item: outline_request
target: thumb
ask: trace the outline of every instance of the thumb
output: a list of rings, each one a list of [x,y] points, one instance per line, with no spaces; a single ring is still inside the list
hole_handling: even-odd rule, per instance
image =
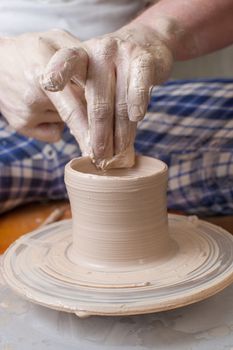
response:
[[[52,57],[47,65],[44,72],[40,78],[40,83],[43,89],[49,91],[59,91],[63,90],[65,86],[70,80],[74,80],[76,84],[81,86],[84,90],[86,79],[88,60],[88,56],[85,50],[81,47],[77,48],[73,47],[74,48],[63,48],[57,51]]]

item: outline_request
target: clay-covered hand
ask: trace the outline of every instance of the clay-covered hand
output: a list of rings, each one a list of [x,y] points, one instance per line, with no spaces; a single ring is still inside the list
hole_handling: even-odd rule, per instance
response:
[[[128,167],[133,165],[134,161],[134,145],[135,133],[137,122],[143,118],[147,109],[151,87],[162,83],[169,77],[173,61],[172,52],[157,32],[140,24],[131,24],[113,33],[97,38],[92,39],[82,43],[82,47],[87,51],[89,58],[85,94],[87,105],[89,124],[91,145],[94,158],[99,166],[104,168],[109,167]],[[51,87],[45,86],[48,90]]]
[[[146,113],[150,96],[150,90],[155,85],[161,84],[169,77],[172,65],[172,54],[168,47],[163,42],[156,32],[142,25],[137,24],[123,28],[116,32],[90,41],[84,44],[89,56],[89,64],[87,81],[86,86],[86,95],[90,128],[90,134],[93,151],[95,157],[100,163],[103,159],[104,166],[115,167],[131,167],[134,163],[134,142],[137,123],[142,120]]]
[[[0,39],[0,110],[13,128],[26,135],[32,137],[48,142],[52,142],[57,141],[60,137],[65,123],[69,126],[74,135],[79,142],[83,153],[88,154],[90,153],[88,137],[88,125],[83,87],[86,77],[86,71],[88,58],[86,52],[81,48],[77,48],[80,43],[78,39],[66,32],[58,30],[53,30],[43,33],[30,33],[15,37],[10,38],[6,37]],[[53,84],[62,85],[62,91],[52,93],[43,89],[43,79],[47,69],[49,69],[49,74],[53,76]],[[79,79],[76,83],[66,80],[66,87],[63,83],[71,69],[74,81],[75,79],[75,73],[78,73]],[[56,86],[51,85],[49,90],[53,90]],[[50,75],[46,75],[47,83]]]

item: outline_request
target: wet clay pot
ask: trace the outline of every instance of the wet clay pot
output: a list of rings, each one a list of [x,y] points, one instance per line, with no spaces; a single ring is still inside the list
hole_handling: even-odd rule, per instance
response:
[[[92,315],[128,315],[155,312],[179,307],[202,300],[220,291],[233,282],[233,236],[224,230],[192,216],[167,215],[166,206],[167,166],[161,161],[146,157],[137,157],[135,166],[130,169],[115,169],[104,172],[96,169],[89,158],[80,158],[72,160],[65,168],[65,180],[72,208],[72,220],[66,220],[43,227],[22,237],[12,244],[5,254],[3,261],[3,272],[5,280],[20,295],[36,303],[58,310],[74,313],[80,317],[86,317]]]
[[[90,265],[97,269],[137,267],[160,258],[169,251],[170,243],[168,232],[168,226],[166,200],[167,178],[167,166],[162,161],[147,157],[137,157],[135,167],[128,169],[114,169],[104,172],[95,168],[89,157],[73,159],[65,168],[65,181],[71,205],[73,224],[73,243],[69,250],[69,254],[72,261],[81,264]]]

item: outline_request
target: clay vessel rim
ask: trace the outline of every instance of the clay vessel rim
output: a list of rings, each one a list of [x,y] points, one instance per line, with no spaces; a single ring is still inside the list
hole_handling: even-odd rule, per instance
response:
[[[136,156],[136,161],[139,159],[143,160],[142,159],[146,160],[151,163],[157,164],[157,170],[155,166],[153,171],[152,169],[148,170],[148,174],[146,174],[146,172],[142,175],[138,174],[129,176],[110,175],[112,176],[100,174],[102,175],[100,175],[89,172],[83,172],[74,168],[75,163],[79,161],[85,162],[85,160],[89,160],[94,167],[94,165],[92,162],[90,157],[78,157],[71,160],[65,167],[65,174],[69,173],[71,175],[75,175],[83,178],[90,179],[109,181],[114,181],[118,180],[123,181],[131,181],[143,179],[151,179],[161,174],[166,174],[167,169],[168,169],[167,165],[163,161],[159,160],[158,159],[139,155],[141,156]],[[130,169],[111,169],[111,171],[126,171],[130,171]]]

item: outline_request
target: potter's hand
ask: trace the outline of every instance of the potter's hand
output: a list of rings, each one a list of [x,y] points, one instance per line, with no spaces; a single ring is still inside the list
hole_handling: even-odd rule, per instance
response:
[[[144,26],[136,24],[128,26],[114,33],[85,42],[85,46],[89,56],[89,60],[88,77],[86,87],[86,95],[90,127],[90,136],[94,155],[97,161],[110,160],[108,166],[111,167],[127,167],[134,165],[134,147],[135,131],[137,122],[143,119],[147,109],[151,88],[155,85],[160,84],[166,80],[169,76],[172,64],[172,55],[169,49],[162,41],[156,32]]]
[[[144,116],[146,112],[151,88],[154,85],[160,84],[168,78],[171,70],[172,62],[172,55],[170,49],[165,44],[156,31],[148,28],[140,24],[134,25],[131,24],[113,33],[97,38],[82,43],[83,48],[87,51],[89,58],[85,93],[87,104],[91,144],[94,158],[101,167],[128,167],[134,165],[134,142],[136,125]],[[45,88],[50,89],[49,85]]]
[[[86,116],[86,108],[82,84],[86,77],[87,55],[83,49],[76,49],[80,42],[74,37],[68,33],[58,30],[54,30],[44,33],[30,33],[12,38],[0,38],[0,109],[2,113],[6,118],[11,126],[25,135],[39,139],[43,141],[53,142],[59,139],[65,122],[70,128],[79,142],[83,152],[89,154],[88,137],[87,132],[88,124]],[[79,84],[73,84],[69,81],[62,91],[54,93],[48,92],[43,89],[41,81],[45,78],[47,62],[50,62],[50,74],[52,69],[54,84],[58,84],[62,85],[62,79],[66,78],[65,74],[71,69],[74,77],[76,72],[79,74]],[[58,56],[55,54],[61,49]],[[46,79],[49,79],[49,75],[46,75]],[[77,66],[78,60],[81,63]],[[65,62],[61,62],[61,54],[63,61]]]

